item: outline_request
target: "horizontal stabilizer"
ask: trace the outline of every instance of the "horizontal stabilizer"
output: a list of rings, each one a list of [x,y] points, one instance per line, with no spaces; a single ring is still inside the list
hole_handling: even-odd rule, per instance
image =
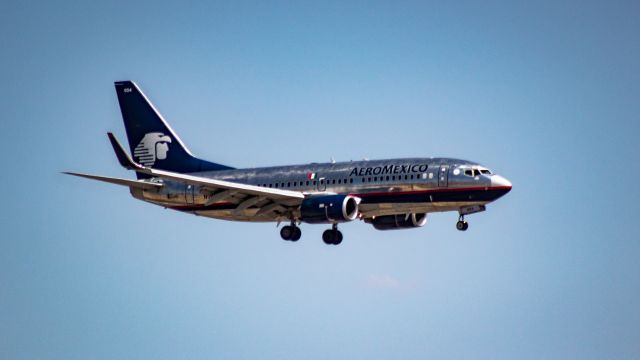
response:
[[[70,172],[62,172],[65,174],[81,177],[89,179],[101,181],[109,183],[131,187],[142,189],[155,189],[163,186],[162,184],[145,181],[141,181],[126,179],[109,177],[94,175],[78,173]]]

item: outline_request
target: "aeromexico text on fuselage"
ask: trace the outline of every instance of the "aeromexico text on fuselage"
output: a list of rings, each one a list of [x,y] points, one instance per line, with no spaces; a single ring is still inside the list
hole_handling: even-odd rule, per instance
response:
[[[428,164],[404,164],[400,165],[390,165],[370,167],[354,167],[350,172],[349,176],[358,176],[381,175],[401,174],[416,173],[422,173],[426,172],[428,168]]]

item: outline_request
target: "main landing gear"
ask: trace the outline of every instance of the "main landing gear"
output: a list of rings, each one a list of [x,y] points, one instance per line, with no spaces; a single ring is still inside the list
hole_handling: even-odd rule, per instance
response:
[[[460,215],[459,218],[458,223],[457,221],[456,226],[457,230],[462,231],[466,231],[468,228],[468,224],[464,219],[464,215]]]
[[[284,226],[280,231],[280,235],[283,240],[297,242],[301,237],[301,231],[294,221],[290,225]],[[333,224],[331,229],[324,231],[322,238],[325,244],[330,245],[338,245],[342,242],[343,238],[342,234],[337,228],[337,224]]]
[[[331,229],[324,231],[322,237],[325,244],[330,245],[338,245],[342,242],[343,238],[343,236],[341,232],[337,229],[337,224],[333,224]]]
[[[280,234],[283,240],[292,241],[294,242],[299,240],[301,237],[301,231],[299,227],[294,223],[296,222],[292,222],[291,225],[289,225],[285,226],[281,229]]]

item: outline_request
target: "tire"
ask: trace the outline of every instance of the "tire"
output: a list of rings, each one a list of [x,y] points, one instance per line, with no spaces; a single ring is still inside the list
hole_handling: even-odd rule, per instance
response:
[[[465,227],[465,223],[467,222],[459,221],[456,224],[456,229],[460,231],[462,231],[466,230]]]
[[[301,230],[300,228],[296,226],[297,227],[293,227],[293,231],[290,240],[296,242],[294,241],[298,241],[301,237]]]
[[[343,236],[341,232],[336,230],[334,235],[334,239],[333,243],[334,245],[338,245],[342,242],[343,238]]]
[[[322,238],[324,243],[328,245],[329,245],[333,244],[334,240],[334,237],[333,230],[325,230],[323,233]]]
[[[285,240],[291,240],[292,236],[294,232],[291,226],[285,226],[281,229],[280,234],[282,239]]]
[[[462,231],[466,231],[468,229],[469,225],[465,220],[464,225]]]

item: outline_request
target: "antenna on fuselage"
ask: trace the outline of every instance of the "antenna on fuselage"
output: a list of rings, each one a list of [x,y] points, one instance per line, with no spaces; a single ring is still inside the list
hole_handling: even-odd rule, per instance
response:
[[[335,164],[336,162],[334,158],[332,157],[330,157],[330,160],[332,164]]]

